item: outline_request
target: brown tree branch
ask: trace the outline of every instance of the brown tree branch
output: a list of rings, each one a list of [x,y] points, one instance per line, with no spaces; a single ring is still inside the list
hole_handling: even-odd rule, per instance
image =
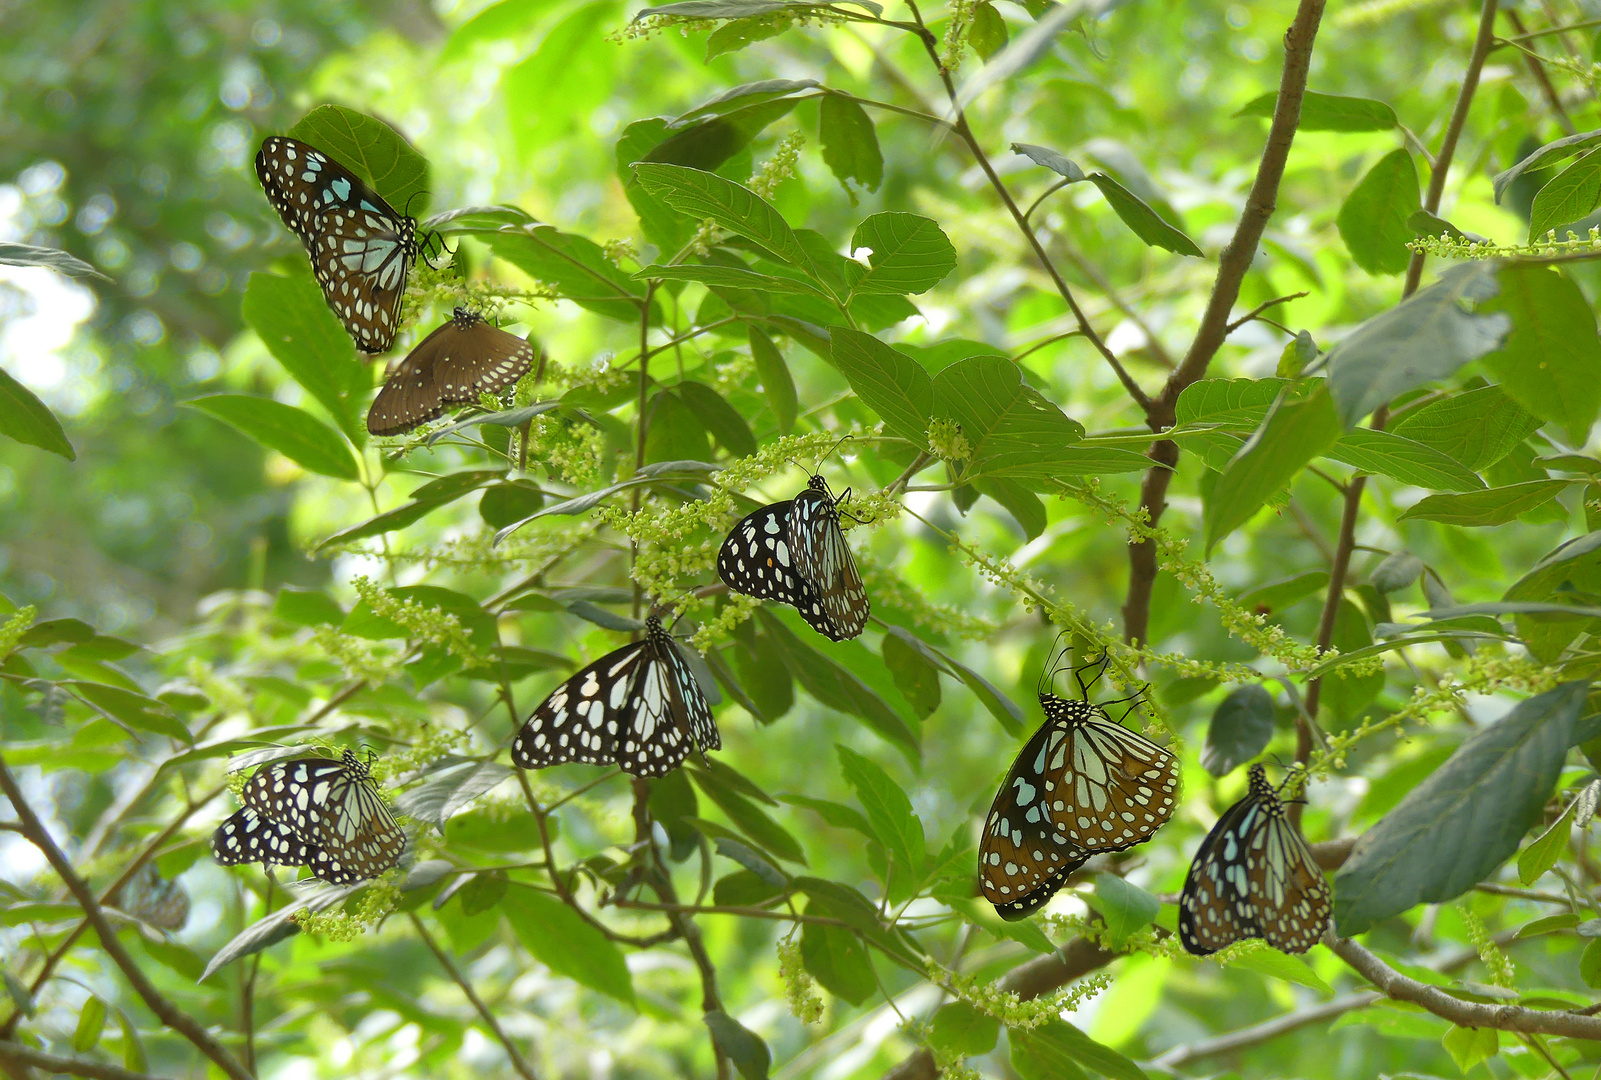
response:
[[[10,801],[23,829],[23,835],[41,851],[82,908],[87,922],[96,931],[103,949],[147,1006],[165,1024],[182,1035],[233,1080],[252,1080],[251,1073],[198,1022],[173,1004],[151,983],[120,941],[88,885],[79,877],[24,798],[20,788],[0,755],[0,790]]]
[[[1531,1034],[1544,1034],[1591,1040],[1601,1039],[1601,1017],[1586,1016],[1573,1012],[1531,1009],[1522,1006],[1482,1004],[1457,998],[1434,986],[1412,979],[1393,970],[1371,952],[1354,940],[1335,936],[1331,928],[1324,936],[1325,944],[1387,997],[1420,1005],[1430,1012],[1462,1027],[1487,1028]]]
[[[16,1070],[18,1075],[29,1075],[24,1071],[33,1067],[51,1074],[65,1074],[90,1078],[94,1080],[159,1080],[147,1074],[136,1072],[111,1064],[64,1057],[45,1053],[15,1042],[0,1040],[0,1063]]]
[[[1544,97],[1554,116],[1566,135],[1573,135],[1576,129],[1545,69],[1543,62],[1536,56],[1524,51],[1523,56],[1531,75],[1539,86]],[[1517,35],[1527,35],[1527,29],[1518,13],[1512,9],[1507,9],[1504,13]]]
[[[1222,252],[1215,284],[1195,337],[1184,358],[1147,411],[1151,429],[1158,432],[1174,425],[1176,401],[1183,390],[1204,376],[1213,357],[1226,339],[1230,315],[1267,223],[1273,213],[1287,158],[1299,123],[1315,39],[1325,5],[1323,0],[1301,0],[1292,24],[1284,36],[1285,59],[1275,109],[1259,166],[1233,237]],[[1157,571],[1154,543],[1148,540],[1130,543],[1130,580],[1123,610],[1125,640],[1145,642],[1148,636],[1151,594]],[[1153,445],[1149,455],[1153,462],[1142,482],[1141,503],[1148,525],[1156,526],[1166,506],[1165,495],[1178,459],[1178,446],[1164,439]]]
[[[487,1026],[506,1051],[514,1069],[525,1080],[537,1080],[535,1072],[500,1025],[492,1012],[429,932],[415,912],[408,912],[408,916],[416,932],[438,961],[440,965],[459,987]]]

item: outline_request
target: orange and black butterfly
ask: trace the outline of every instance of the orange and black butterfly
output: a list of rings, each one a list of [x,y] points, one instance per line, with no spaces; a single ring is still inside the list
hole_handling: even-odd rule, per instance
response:
[[[1095,854],[1122,850],[1148,840],[1173,815],[1178,787],[1178,762],[1169,751],[1111,719],[1104,709],[1088,700],[1089,688],[1104,670],[1105,659],[1088,683],[1079,675],[1082,699],[1063,699],[1044,688],[1061,668],[1048,664],[1038,696],[1047,719],[1021,750],[995,799],[985,823],[979,851],[981,891],[1004,919],[1022,919],[1047,903],[1069,875]]]

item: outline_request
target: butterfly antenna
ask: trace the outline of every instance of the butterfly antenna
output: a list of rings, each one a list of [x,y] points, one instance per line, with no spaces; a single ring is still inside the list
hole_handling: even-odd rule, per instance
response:
[[[1084,700],[1088,700],[1090,690],[1100,678],[1104,675],[1110,659],[1108,651],[1103,650],[1102,655],[1098,661],[1090,661],[1075,672],[1075,678],[1081,689],[1081,693]],[[1084,672],[1088,671],[1091,666],[1096,668],[1095,674],[1086,683],[1084,679]]]
[[[1060,644],[1069,631],[1062,629],[1053,640],[1046,664],[1037,683],[1037,694],[1042,694],[1048,691],[1054,692],[1054,682],[1056,677],[1063,670],[1062,661],[1067,659],[1070,645],[1064,647]]]

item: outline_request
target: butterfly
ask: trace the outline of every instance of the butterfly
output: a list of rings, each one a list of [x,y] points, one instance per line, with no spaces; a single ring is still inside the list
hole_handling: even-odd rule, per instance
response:
[[[1193,955],[1207,955],[1241,939],[1259,937],[1275,948],[1288,953],[1305,953],[1320,939],[1331,912],[1330,889],[1304,838],[1288,819],[1284,805],[1268,781],[1262,764],[1250,767],[1248,794],[1227,810],[1201,844],[1187,874],[1180,902],[1179,929],[1182,946]]]
[[[702,752],[721,748],[720,736],[706,700],[686,659],[656,616],[647,617],[645,638],[613,651],[569,678],[537,707],[520,730],[512,745],[512,761],[521,768],[539,768],[563,762],[615,765],[635,776],[660,776],[673,770],[687,757],[692,745]]]
[[[167,930],[180,930],[187,922],[191,909],[190,897],[181,881],[162,877],[154,863],[146,862],[112,897],[112,905],[148,924]]]
[[[514,384],[530,368],[538,354],[535,345],[491,325],[474,312],[458,307],[450,320],[433,331],[407,355],[382,388],[369,410],[366,424],[371,435],[384,436],[405,433],[442,415],[452,405],[476,403],[483,392],[494,393]]]
[[[273,763],[258,769],[243,788],[244,809],[223,823],[213,838],[214,851],[223,863],[251,861],[309,866],[318,878],[340,886],[380,875],[396,865],[405,847],[406,837],[373,784],[368,766],[346,747],[340,759],[308,758]]]
[[[255,160],[256,172],[267,197],[285,224],[302,240],[325,298],[362,351],[377,354],[388,350],[399,328],[400,308],[409,271],[419,251],[416,220],[395,210],[356,175],[314,147],[291,137],[274,136],[266,138]]]
[[[1170,818],[1176,806],[1178,762],[1170,752],[1111,719],[1102,707],[1087,700],[1089,686],[1080,678],[1084,700],[1065,699],[1041,689],[1038,696],[1047,719],[1018,754],[987,815],[979,850],[981,892],[1005,919],[1021,919],[1044,905],[1073,871],[1095,854],[1122,850],[1147,840]]]
[[[811,626],[835,642],[853,638],[863,631],[869,612],[868,597],[839,523],[838,506],[850,493],[836,500],[823,477],[813,474],[807,487],[792,499],[763,506],[739,522],[725,540],[717,556],[719,578],[734,592],[793,605]]]

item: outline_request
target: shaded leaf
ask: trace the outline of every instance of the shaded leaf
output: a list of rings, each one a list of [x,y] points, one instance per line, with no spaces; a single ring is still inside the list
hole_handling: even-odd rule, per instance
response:
[[[1101,873],[1096,875],[1096,894],[1107,929],[1108,947],[1114,950],[1121,948],[1129,936],[1151,923],[1161,909],[1160,901],[1149,893],[1115,874]]]
[[[869,335],[853,329],[835,326],[829,330],[834,365],[844,374],[857,396],[882,419],[890,432],[908,440],[920,449],[926,449],[926,432],[934,404],[934,384],[925,369],[914,360]]]
[[[931,288],[956,267],[956,252],[948,237],[934,220],[909,213],[885,212],[872,215],[863,221],[852,234],[851,251],[869,250],[870,269],[859,273],[851,283],[851,295],[922,293]]]
[[[264,447],[276,451],[308,471],[342,480],[357,481],[359,474],[356,460],[348,444],[335,432],[306,412],[268,398],[234,394],[218,394],[185,401],[182,405],[205,413],[234,427]]]
[[[70,461],[76,460],[76,454],[56,417],[36,396],[8,373],[0,368],[0,433],[16,441],[31,445],[63,457]]]
[[[373,117],[339,105],[323,104],[307,114],[290,129],[289,135],[318,148],[354,173],[401,213],[416,216],[426,211],[431,193],[427,161],[407,140],[387,124]]]
[[[530,953],[553,971],[629,1005],[634,1006],[634,992],[630,975],[622,953],[606,936],[557,898],[514,883],[501,900],[501,907],[517,936]]]
[[[1544,145],[1524,157],[1508,169],[1496,175],[1492,180],[1495,200],[1499,203],[1509,186],[1520,176],[1526,172],[1546,167],[1568,156],[1601,142],[1601,130],[1571,135]]]
[[[883,159],[872,120],[858,102],[841,94],[826,94],[820,103],[819,136],[823,160],[841,184],[853,179],[869,191],[876,191],[883,179]]]
[[[987,475],[1050,480],[1061,474],[1056,463],[1084,436],[1084,428],[1023,380],[1021,370],[1004,356],[977,356],[960,360],[941,370],[933,379],[934,415],[957,421],[972,450],[967,476]]]
[[[929,1040],[934,1047],[948,1054],[966,1057],[986,1054],[994,1048],[998,1040],[999,1021],[964,1001],[954,1001],[941,1006],[936,1012],[930,1024]]]
[[[1503,524],[1530,510],[1550,501],[1570,483],[1566,480],[1553,479],[1532,481],[1470,493],[1431,495],[1408,508],[1400,516],[1400,520],[1427,520],[1460,526],[1479,527]]]
[[[1593,149],[1584,153],[1567,168],[1544,184],[1534,198],[1531,209],[1528,239],[1532,243],[1560,227],[1577,222],[1592,212],[1601,201],[1601,149]]]
[[[1415,232],[1409,223],[1411,216],[1422,207],[1416,167],[1406,149],[1395,149],[1376,162],[1342,204],[1337,220],[1337,228],[1356,265],[1372,273],[1393,274],[1405,271],[1412,257],[1405,244],[1415,238]]]
[[[1301,104],[1298,130],[1353,132],[1392,130],[1399,125],[1398,117],[1392,107],[1383,102],[1367,98],[1326,94],[1305,90]],[[1235,113],[1234,117],[1258,117],[1271,119],[1277,103],[1277,91],[1270,91],[1253,99]]]
[[[1438,491],[1476,491],[1485,488],[1484,482],[1478,475],[1456,460],[1429,446],[1386,431],[1369,428],[1356,428],[1344,434],[1325,455],[1364,471],[1388,476],[1405,483]]]
[[[836,745],[843,777],[856,793],[874,835],[890,853],[901,872],[915,879],[921,876],[926,858],[924,831],[907,795],[879,765],[842,745]]]
[[[280,365],[331,415],[344,433],[358,447],[364,444],[368,434],[361,414],[365,397],[373,385],[368,367],[357,359],[351,340],[308,271],[285,277],[257,272],[250,275],[241,306],[242,315]]]
[[[808,922],[802,924],[801,953],[806,970],[825,989],[834,995],[855,1005],[862,1005],[877,991],[877,983],[866,948],[848,928],[833,925]]]
[[[1519,879],[1524,886],[1531,885],[1547,872],[1568,849],[1570,831],[1577,809],[1577,800],[1570,803],[1559,818],[1534,841],[1518,853],[1517,864]]]
[[[780,434],[788,434],[793,428],[797,416],[798,404],[796,388],[787,364],[771,338],[754,324],[748,327],[748,340],[762,390],[773,412]]]
[[[703,1014],[703,1019],[716,1045],[733,1063],[744,1080],[767,1080],[771,1059],[771,1053],[763,1040],[724,1012],[716,1011]],[[695,5],[712,6],[726,4],[765,3],[769,0],[688,0],[684,3],[666,6],[670,8],[689,7]]]
[[[1208,553],[1218,541],[1246,523],[1272,496],[1289,484],[1305,464],[1325,451],[1340,435],[1339,423],[1327,387],[1321,385],[1311,396],[1295,400],[1279,398],[1258,430],[1245,443],[1221,473],[1205,503],[1206,547]]]
[[[1215,708],[1208,726],[1205,743],[1201,752],[1201,764],[1213,776],[1222,776],[1244,763],[1255,758],[1265,749],[1273,734],[1275,711],[1272,696],[1261,684],[1249,683],[1236,688]]]
[[[1092,172],[1085,178],[1098,188],[1119,218],[1146,244],[1162,248],[1177,254],[1203,258],[1203,253],[1188,236],[1161,217],[1158,212],[1112,177],[1102,172]]]
[[[1499,271],[1500,295],[1493,307],[1512,316],[1513,328],[1501,348],[1484,357],[1484,365],[1492,372],[1508,396],[1535,416],[1561,425],[1574,445],[1582,447],[1601,407],[1601,339],[1597,333],[1596,318],[1583,294],[1572,280],[1554,268],[1510,264]],[[1597,185],[1601,192],[1601,150],[1597,150]]]

